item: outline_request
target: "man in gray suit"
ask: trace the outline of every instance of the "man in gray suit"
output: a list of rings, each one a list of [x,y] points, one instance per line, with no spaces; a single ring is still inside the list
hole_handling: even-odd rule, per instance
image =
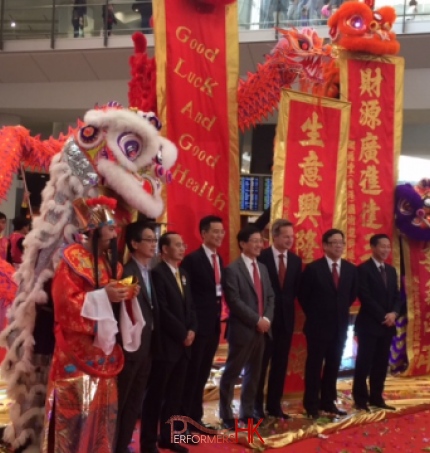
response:
[[[229,348],[225,369],[220,382],[220,414],[225,428],[233,428],[235,424],[231,407],[233,396],[234,386],[243,368],[244,370],[239,419],[246,423],[249,418],[253,419],[254,405],[260,373],[265,341],[264,335],[270,335],[270,328],[274,311],[274,296],[267,268],[256,260],[260,253],[263,245],[261,233],[255,226],[248,225],[239,232],[237,238],[242,255],[225,269],[225,294],[230,313],[227,330],[227,337]]]
[[[124,367],[118,377],[118,401],[117,436],[115,453],[126,453],[138,418],[142,408],[143,399],[151,367],[152,358],[154,354],[159,353],[160,348],[158,307],[149,267],[150,262],[155,255],[157,243],[157,239],[152,225],[144,222],[136,222],[128,225],[126,229],[126,242],[131,254],[131,260],[125,265],[123,277],[136,276],[140,288],[138,299],[141,310],[146,323],[142,331],[141,345],[137,351],[132,353],[124,351],[125,360]],[[141,451],[144,451],[143,445]]]

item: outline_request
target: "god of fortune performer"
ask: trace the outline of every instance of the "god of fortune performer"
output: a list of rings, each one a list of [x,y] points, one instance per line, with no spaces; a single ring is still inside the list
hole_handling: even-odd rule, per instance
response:
[[[114,217],[116,200],[106,197],[100,197],[95,199],[78,199],[73,203],[85,241],[68,246],[64,249],[52,282],[52,293],[54,308],[56,342],[49,379],[46,403],[45,425],[42,449],[42,453],[108,453],[113,451],[117,409],[117,390],[116,377],[123,367],[124,359],[122,350],[115,337],[120,329],[124,349],[134,351],[139,347],[144,321],[136,297],[139,288],[118,281],[123,269],[117,261],[116,245],[117,233]],[[119,327],[116,319],[121,319]]]

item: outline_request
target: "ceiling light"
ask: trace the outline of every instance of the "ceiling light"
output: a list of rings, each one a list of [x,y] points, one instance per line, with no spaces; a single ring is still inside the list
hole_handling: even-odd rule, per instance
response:
[[[16,24],[13,20],[10,25],[13,29],[14,28],[16,27]]]

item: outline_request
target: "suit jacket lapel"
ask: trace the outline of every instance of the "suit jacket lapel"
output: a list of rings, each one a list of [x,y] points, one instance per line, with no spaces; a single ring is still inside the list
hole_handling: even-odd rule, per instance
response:
[[[140,269],[137,263],[132,258],[132,265],[134,266],[135,270],[135,274],[137,275],[138,281],[139,286],[142,288],[142,292],[144,297],[144,299],[151,307],[150,299],[148,294],[146,285],[144,280]]]
[[[239,259],[239,266],[240,270],[256,295],[257,295],[254,284],[253,280],[252,280],[249,272],[247,267],[242,258],[241,256]]]
[[[180,297],[183,299],[183,296],[176,280],[176,278],[172,271],[170,267],[167,263],[163,261],[163,265],[164,265],[167,276],[167,278],[171,285],[174,286]],[[181,273],[180,276],[181,278]]]
[[[335,286],[333,276],[328,264],[327,260],[325,257],[321,259],[321,265],[324,272],[326,272],[326,274],[331,286],[333,287],[333,289],[337,290],[337,288]],[[341,268],[340,272],[339,285],[341,284],[342,268]]]
[[[274,275],[278,275],[278,271],[276,265],[275,258],[273,252],[273,250],[270,246],[269,253],[269,258],[267,262],[268,263],[267,267],[270,274]],[[276,279],[277,285],[279,290],[282,290],[281,286],[280,288],[279,278]],[[285,281],[284,279],[284,283],[285,285]],[[286,279],[286,274],[285,277]]]
[[[373,274],[375,278],[381,286],[387,290],[388,286],[388,276],[387,267],[385,267],[385,269],[387,280],[387,286],[385,286],[385,283],[382,276],[381,272],[379,268],[373,260],[374,259],[370,258],[369,261],[372,271]]]
[[[202,263],[202,264],[206,270],[206,271],[211,277],[215,285],[215,273],[211,263],[208,258],[203,247],[200,247],[200,250],[199,250]]]

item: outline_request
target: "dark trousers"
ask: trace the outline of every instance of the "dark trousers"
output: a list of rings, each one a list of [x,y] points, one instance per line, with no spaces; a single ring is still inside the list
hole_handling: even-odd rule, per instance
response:
[[[196,334],[195,339],[191,348],[191,359],[188,366],[186,381],[186,386],[184,390],[182,405],[182,410],[181,414],[189,417],[198,422],[202,421],[203,413],[203,398],[205,385],[209,377],[213,362],[214,357],[219,343],[219,331],[215,331],[210,335],[204,335]]]
[[[118,409],[116,433],[116,444],[115,453],[126,453],[138,418],[141,412],[143,399],[151,368],[151,356],[147,355],[138,360],[133,361],[126,360],[122,371],[118,376]]]
[[[364,406],[369,402],[372,404],[379,404],[384,401],[383,396],[384,384],[386,379],[392,336],[391,334],[380,336],[376,336],[368,334],[358,335],[358,346],[352,391],[354,400],[357,405]],[[368,390],[366,380],[369,376],[369,380],[370,394]]]
[[[171,443],[171,431],[170,424],[166,424],[167,420],[174,415],[180,415],[181,406],[185,381],[189,359],[184,352],[175,362],[154,360],[148,382],[143,403],[142,412],[140,440],[140,445],[148,448],[156,445],[158,425],[160,425],[160,440],[164,443]]]
[[[288,365],[288,358],[292,340],[293,330],[288,331],[279,329],[275,331],[272,331],[273,339],[266,335],[265,348],[263,356],[261,371],[257,392],[255,406],[256,413],[263,413],[264,392],[264,388],[268,366],[270,361],[270,369],[268,379],[266,406],[267,411],[270,415],[279,416],[282,411],[281,406],[281,401],[284,391],[285,378]]]
[[[241,394],[240,413],[238,418],[245,419],[252,418],[253,414],[258,383],[261,369],[261,365],[264,349],[264,335],[256,331],[251,341],[246,344],[229,344],[229,348],[227,360],[223,374],[220,381],[220,409],[219,414],[221,419],[226,420],[234,419],[231,407],[236,382],[242,370],[244,371]]]
[[[310,336],[306,336],[307,342],[307,356],[305,368],[305,389],[303,403],[305,410],[309,413],[315,413],[321,408],[328,408],[333,405],[337,397],[336,383],[346,338],[346,333],[342,335],[334,335],[330,338],[323,338]]]

